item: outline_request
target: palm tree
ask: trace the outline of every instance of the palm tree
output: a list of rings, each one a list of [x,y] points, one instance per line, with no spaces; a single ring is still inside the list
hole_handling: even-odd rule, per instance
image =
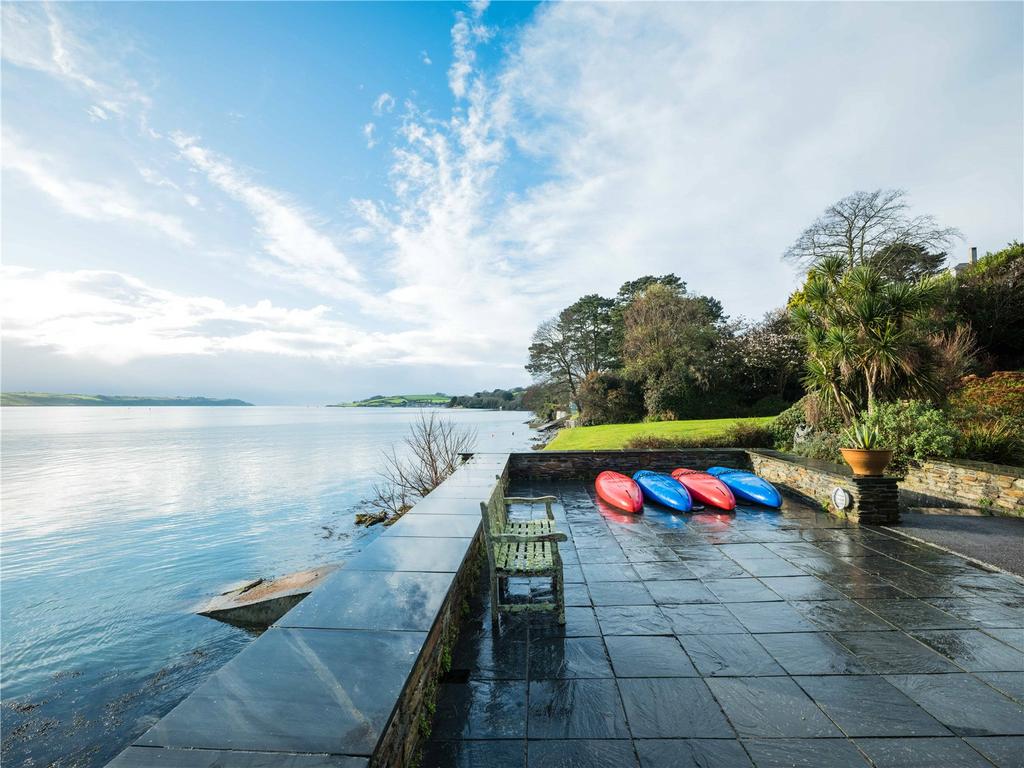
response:
[[[902,394],[931,394],[934,390],[926,348],[925,318],[941,296],[940,282],[930,277],[914,282],[895,282],[871,264],[849,267],[842,257],[829,257],[811,270],[800,302],[792,310],[793,321],[804,334],[808,357],[805,385],[837,409],[848,424],[864,406],[873,415],[880,394],[897,390]]]

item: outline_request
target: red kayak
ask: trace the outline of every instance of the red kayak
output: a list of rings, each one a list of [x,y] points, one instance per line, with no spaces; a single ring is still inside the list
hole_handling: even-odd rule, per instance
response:
[[[732,492],[721,480],[707,473],[695,470],[679,468],[670,474],[687,489],[695,502],[730,511],[734,509],[736,505],[735,497]]]
[[[619,509],[632,513],[639,513],[643,506],[643,497],[639,485],[628,476],[612,471],[603,471],[596,478],[595,485],[598,496],[607,503]]]

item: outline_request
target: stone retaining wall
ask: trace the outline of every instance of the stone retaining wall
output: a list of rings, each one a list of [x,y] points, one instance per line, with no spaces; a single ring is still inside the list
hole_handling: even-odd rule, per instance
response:
[[[635,471],[646,469],[667,472],[680,467],[704,470],[711,466],[724,466],[733,468],[750,469],[751,465],[746,449],[717,449],[671,449],[591,451],[541,451],[511,454],[510,471],[513,476],[543,479],[568,478],[593,479],[600,471],[611,470],[631,475]]]
[[[963,460],[928,460],[918,467],[911,468],[899,484],[900,505],[904,508],[921,507],[960,508],[988,514],[1024,517],[1024,469],[1006,466]]]
[[[482,536],[478,534],[429,635],[419,657],[369,763],[370,768],[404,768],[417,764],[421,748],[429,734],[429,723],[432,717],[439,681],[447,671],[453,647],[458,635],[464,602],[476,585],[481,559],[481,546]]]
[[[781,491],[818,506],[832,513],[860,523],[893,525],[899,522],[898,479],[894,477],[856,477],[847,467],[808,459],[771,450],[751,450],[749,454],[754,471],[760,476],[779,487]],[[852,498],[847,509],[838,509],[831,498],[836,487],[845,489]]]

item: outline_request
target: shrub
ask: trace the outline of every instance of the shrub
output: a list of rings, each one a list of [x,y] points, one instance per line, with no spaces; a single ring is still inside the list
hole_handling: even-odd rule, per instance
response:
[[[720,439],[704,437],[675,437],[671,438],[652,435],[640,435],[631,439],[625,444],[625,448],[632,449],[680,449],[695,448],[724,447]]]
[[[775,445],[774,434],[769,426],[750,421],[739,421],[727,428],[721,447],[762,448],[769,448]]]
[[[878,404],[872,420],[880,433],[880,447],[893,449],[892,471],[904,471],[912,463],[928,458],[941,458],[951,456],[956,446],[957,433],[953,425],[944,413],[928,402],[916,400]]]
[[[985,378],[972,375],[964,378],[959,389],[950,398],[950,408],[956,420],[997,419],[1007,417],[1024,421],[1024,371],[998,371]]]
[[[955,448],[955,455],[960,458],[1004,464],[1024,465],[1024,438],[1021,431],[1021,423],[1015,419],[1005,418],[985,421],[967,422],[961,425]]]
[[[595,425],[611,423],[627,423],[640,421],[644,414],[643,394],[638,384],[616,372],[590,373],[579,387],[578,396],[581,412],[580,425]]]
[[[808,458],[842,464],[843,460],[840,451],[841,439],[837,433],[827,432],[820,432],[812,435],[808,440],[793,446],[792,450],[794,454]]]
[[[794,445],[794,436],[797,429],[807,425],[803,399],[780,413],[770,424],[767,428],[771,431],[774,445],[782,450],[791,450]]]

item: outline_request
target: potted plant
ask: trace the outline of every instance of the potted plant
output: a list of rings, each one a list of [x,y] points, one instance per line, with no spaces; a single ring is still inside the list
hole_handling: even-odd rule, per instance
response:
[[[873,476],[881,476],[891,461],[893,454],[893,450],[880,447],[881,438],[877,425],[870,421],[854,419],[853,423],[843,434],[843,442],[847,446],[840,449],[842,456],[856,475]]]

